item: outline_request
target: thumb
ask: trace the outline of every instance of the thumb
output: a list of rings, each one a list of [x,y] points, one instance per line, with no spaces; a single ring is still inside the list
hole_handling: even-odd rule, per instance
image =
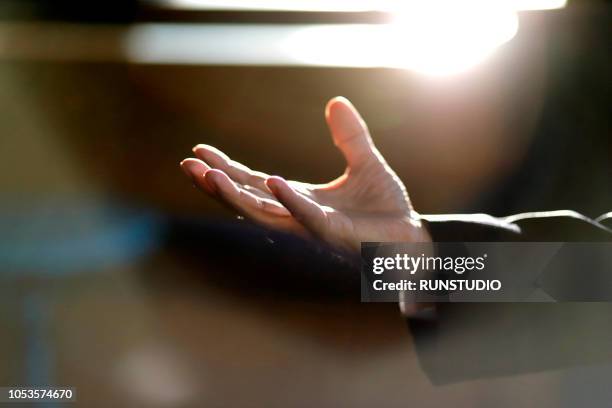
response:
[[[328,125],[331,132],[334,143],[340,150],[344,156],[349,167],[357,167],[373,159],[380,160],[381,158],[373,143],[366,124],[355,108],[348,99],[341,97],[335,97],[327,103],[325,114]]]

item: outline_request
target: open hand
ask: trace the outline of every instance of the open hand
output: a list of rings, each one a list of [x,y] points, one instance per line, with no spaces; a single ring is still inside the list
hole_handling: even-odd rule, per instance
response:
[[[242,215],[268,227],[317,238],[342,249],[357,251],[362,241],[391,241],[430,242],[429,235],[421,224],[419,215],[413,210],[403,183],[388,165],[373,143],[366,124],[351,103],[346,98],[336,97],[327,103],[325,115],[334,142],[346,159],[347,167],[343,175],[326,184],[312,184],[296,181],[289,181],[277,176],[272,176],[253,170],[231,159],[216,148],[206,145],[197,145],[193,150],[197,158],[189,158],[182,161],[181,166],[184,171],[201,190],[224,203]]]

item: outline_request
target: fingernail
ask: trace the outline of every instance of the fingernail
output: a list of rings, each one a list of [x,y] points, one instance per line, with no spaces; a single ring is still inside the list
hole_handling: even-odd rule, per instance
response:
[[[274,193],[277,193],[278,190],[276,185],[272,182],[268,182],[270,183],[266,183],[266,184],[270,190]]]
[[[279,181],[280,177],[276,176],[272,176],[267,180],[266,184],[271,191],[276,194],[277,192],[278,194],[279,190],[277,183]]]
[[[206,151],[205,145],[201,144],[198,144],[192,148],[193,153],[204,152]]]
[[[185,160],[184,160],[180,162],[180,165],[181,169],[188,178],[193,182],[195,182],[195,178],[194,176],[188,168],[188,166],[184,165]]]
[[[351,103],[348,98],[347,98],[343,96],[337,96],[333,98],[336,101],[342,102],[347,104],[351,104]]]
[[[218,190],[214,182],[212,181],[210,176],[207,176],[208,171],[206,171],[203,175],[204,180],[206,184],[209,188],[212,193],[217,193]]]

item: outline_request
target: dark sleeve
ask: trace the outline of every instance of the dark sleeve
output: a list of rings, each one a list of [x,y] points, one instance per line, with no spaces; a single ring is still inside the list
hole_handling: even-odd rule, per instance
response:
[[[532,372],[593,363],[612,362],[612,304],[608,303],[462,303],[437,305],[435,317],[409,319],[408,324],[413,335],[420,364],[433,383],[442,384],[470,379]],[[612,234],[600,225],[582,217],[568,215],[549,217],[524,217],[513,223],[521,228],[519,232],[493,223],[466,222],[466,220],[453,220],[451,215],[445,220],[429,220],[428,226],[435,241],[610,241]]]

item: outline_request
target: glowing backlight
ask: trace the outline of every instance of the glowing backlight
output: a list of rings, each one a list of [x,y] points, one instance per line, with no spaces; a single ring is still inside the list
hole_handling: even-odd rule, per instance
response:
[[[297,32],[286,41],[284,49],[295,58],[310,64],[368,67],[380,66],[406,68],[432,75],[446,75],[462,72],[483,60],[500,45],[513,38],[518,29],[518,19],[515,10],[501,3],[480,1],[458,2],[443,0],[431,0],[427,2],[408,1],[400,8],[394,11],[395,18],[391,24],[342,26],[334,25],[306,28]]]

